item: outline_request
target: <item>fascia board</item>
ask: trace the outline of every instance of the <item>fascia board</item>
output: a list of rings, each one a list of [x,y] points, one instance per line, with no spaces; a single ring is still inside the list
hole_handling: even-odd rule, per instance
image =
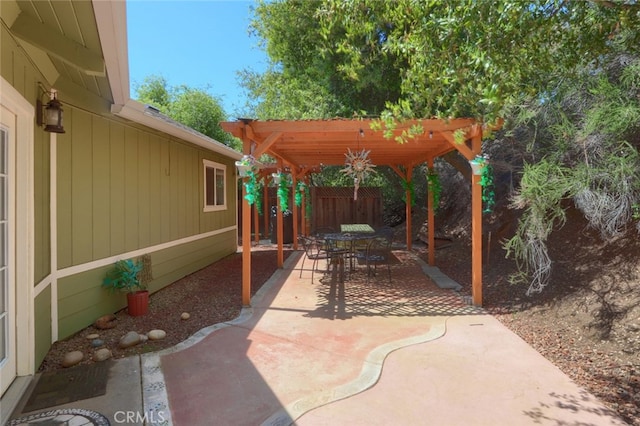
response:
[[[112,93],[114,104],[124,105],[130,99],[129,80],[128,49],[126,9],[126,2],[123,0],[107,1],[101,0],[93,0],[93,7],[108,78]]]
[[[160,119],[148,112],[147,106],[137,101],[130,100],[124,105],[113,105],[111,109],[112,113],[118,116],[135,122],[168,134],[186,141],[190,142],[207,149],[238,161],[243,154],[225,145],[194,130],[188,131],[171,122]]]

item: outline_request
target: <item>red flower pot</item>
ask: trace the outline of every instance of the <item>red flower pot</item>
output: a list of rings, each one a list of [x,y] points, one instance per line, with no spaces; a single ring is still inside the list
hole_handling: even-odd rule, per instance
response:
[[[128,310],[128,314],[132,316],[139,316],[144,315],[148,312],[149,296],[149,292],[146,290],[141,290],[133,293],[127,293]]]

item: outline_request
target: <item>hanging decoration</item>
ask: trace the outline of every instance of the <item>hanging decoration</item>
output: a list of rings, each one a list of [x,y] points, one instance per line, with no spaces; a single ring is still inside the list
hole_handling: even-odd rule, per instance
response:
[[[357,193],[360,183],[363,182],[370,173],[375,172],[374,168],[376,167],[368,157],[370,152],[363,149],[360,151],[351,151],[348,147],[348,151],[345,155],[346,159],[344,168],[339,170],[354,179],[354,200],[357,200]]]
[[[407,204],[407,198],[406,193],[409,192],[409,195],[411,199],[411,207],[415,206],[415,192],[414,185],[413,181],[407,181],[406,179],[402,179],[402,184],[405,191],[402,197],[403,201]]]
[[[427,185],[428,191],[432,192],[433,199],[434,211],[438,210],[440,199],[442,189],[438,174],[434,171],[436,170],[429,169],[427,173]]]
[[[296,187],[296,191],[294,195],[294,198],[296,206],[300,207],[302,203],[303,195],[307,194],[306,193],[306,185],[304,181],[298,181]]]
[[[279,176],[277,193],[280,203],[281,211],[288,211],[289,189],[289,182],[288,175],[284,173],[278,172]],[[274,183],[276,180],[274,178]]]
[[[487,162],[486,166],[483,169],[481,175],[480,182],[479,182],[482,187],[482,199],[485,205],[483,213],[491,213],[495,204],[495,198],[494,177],[492,165]]]
[[[474,159],[469,162],[474,174],[480,176],[479,184],[482,186],[482,200],[485,206],[483,213],[491,213],[495,204],[494,178],[493,173],[493,169],[489,161],[489,157],[486,153],[482,155],[477,155]]]
[[[255,172],[254,168],[255,164],[255,158],[249,154],[245,154],[241,159],[235,162],[235,164],[241,177],[245,177],[249,176],[250,170]]]
[[[249,205],[253,205],[255,202],[258,209],[261,204],[261,185],[258,181],[257,176],[254,170],[250,169],[246,171],[244,184],[246,191],[245,199],[246,199]]]
[[[302,181],[298,181],[296,187],[296,191],[294,195],[294,201],[296,206],[300,207],[304,197],[305,203],[305,208],[306,218],[311,219],[311,208],[310,191],[309,186],[306,182]]]

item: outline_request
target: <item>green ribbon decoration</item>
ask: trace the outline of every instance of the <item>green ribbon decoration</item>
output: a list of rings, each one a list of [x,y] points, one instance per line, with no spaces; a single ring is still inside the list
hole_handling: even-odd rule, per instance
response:
[[[246,191],[245,198],[250,206],[255,203],[258,210],[259,214],[262,214],[262,207],[261,209],[262,201],[261,192],[260,190],[261,186],[258,182],[254,169],[252,168],[247,172],[247,176],[243,183],[245,187]]]
[[[493,169],[491,165],[487,161],[483,168],[479,184],[482,186],[482,200],[485,204],[485,209],[484,207],[483,213],[491,213],[495,204],[494,178]]]
[[[411,207],[415,206],[415,194],[413,181],[410,182],[404,179],[402,179],[403,189],[404,187],[405,192],[403,195],[403,201],[407,202],[406,198],[406,194],[407,190],[410,194],[411,200]]]
[[[427,183],[428,191],[432,192],[433,199],[434,211],[437,211],[439,206],[441,196],[442,188],[439,178],[438,174],[432,170],[428,170],[427,175]]]
[[[285,212],[288,208],[289,190],[289,180],[287,174],[280,173],[280,181],[278,185],[277,193],[278,199],[279,197],[280,203],[281,211]]]

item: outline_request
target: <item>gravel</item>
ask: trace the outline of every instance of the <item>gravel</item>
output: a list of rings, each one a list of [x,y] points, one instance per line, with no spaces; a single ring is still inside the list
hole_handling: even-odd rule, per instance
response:
[[[560,268],[556,275],[572,283],[569,294],[565,285],[562,292],[551,290],[537,298],[527,298],[524,294],[525,288],[509,284],[506,279],[514,269],[513,263],[503,258],[503,253],[497,252],[484,272],[484,307],[576,382],[598,398],[631,425],[640,426],[640,309],[636,300],[632,298],[633,305],[610,326],[608,335],[594,325],[602,306],[592,287],[586,287],[581,280],[576,280],[574,270]],[[130,317],[124,311],[116,312],[117,327],[109,330],[99,330],[91,326],[52,346],[39,371],[50,371],[62,368],[61,361],[67,352],[80,349],[86,355],[82,364],[91,364],[90,355],[96,350],[85,336],[97,333],[116,358],[163,349],[179,343],[203,327],[236,318],[241,308],[241,253],[236,253],[178,281],[151,296],[150,313],[141,317]],[[469,295],[470,271],[469,258],[470,248],[467,243],[456,241],[437,251],[436,259],[440,269],[463,286],[462,295]],[[273,250],[253,251],[252,260],[252,295],[276,270],[277,252]],[[129,349],[117,349],[117,341],[129,331],[146,333],[154,329],[161,329],[167,332],[167,338],[160,340],[151,340]],[[426,260],[426,250],[417,243],[415,252]],[[180,319],[183,312],[189,312],[189,320]],[[620,306],[620,302],[608,299],[610,305]],[[618,294],[625,300],[629,300],[629,294]]]

